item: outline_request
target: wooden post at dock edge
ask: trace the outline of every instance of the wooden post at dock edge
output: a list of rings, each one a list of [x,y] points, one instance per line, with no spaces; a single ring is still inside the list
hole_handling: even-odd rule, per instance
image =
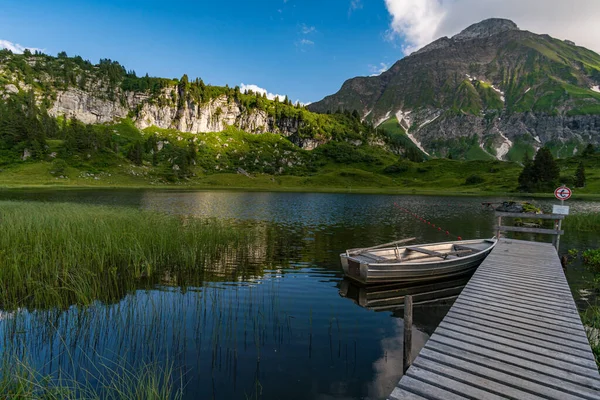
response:
[[[501,233],[500,228],[502,225],[502,217],[500,216],[498,216],[498,224],[496,236],[497,239],[501,239],[500,238]]]
[[[556,240],[555,245],[557,253],[559,252],[560,240],[560,235],[559,233],[556,237]],[[562,228],[562,220],[559,220],[557,229],[560,231]],[[561,206],[564,206],[564,200],[561,200]]]
[[[413,313],[413,300],[411,295],[406,295],[404,301],[404,317],[403,315],[404,323],[404,337],[403,360],[403,373],[406,373],[411,364],[412,360],[412,335]]]

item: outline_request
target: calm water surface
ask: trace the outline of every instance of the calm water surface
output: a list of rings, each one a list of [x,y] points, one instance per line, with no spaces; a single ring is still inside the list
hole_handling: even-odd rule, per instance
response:
[[[19,351],[41,371],[50,375],[60,369],[88,380],[119,363],[134,367],[143,361],[170,366],[185,386],[185,398],[246,399],[384,399],[402,375],[402,310],[376,312],[360,306],[339,293],[355,293],[342,278],[338,255],[347,248],[364,247],[406,237],[416,237],[418,242],[444,241],[459,236],[466,239],[492,237],[494,221],[493,214],[480,203],[504,199],[338,194],[143,191],[26,191],[21,192],[0,192],[0,199],[26,199],[40,201],[80,202],[135,207],[201,218],[212,218],[250,230],[253,240],[247,249],[224,254],[220,263],[209,267],[204,275],[183,280],[165,276],[161,284],[143,288],[111,302],[98,302],[87,308],[75,307],[65,310],[33,310],[0,314],[0,335],[18,338]],[[415,307],[414,354],[420,349],[451,306],[452,299]],[[562,249],[597,247],[599,234],[568,232],[562,242]],[[575,265],[566,272],[577,299],[584,303],[588,274]],[[570,202],[573,212],[600,212],[600,202]],[[443,228],[442,232],[401,211],[396,206],[406,208]],[[535,202],[548,210],[553,202],[545,200]]]

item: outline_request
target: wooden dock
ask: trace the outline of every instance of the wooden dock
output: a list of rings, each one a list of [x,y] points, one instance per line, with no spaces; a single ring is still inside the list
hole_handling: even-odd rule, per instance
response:
[[[497,246],[480,266],[458,298],[453,306],[389,397],[390,400],[409,399],[438,399],[443,400],[466,399],[600,399],[600,376],[588,341],[556,251],[550,244],[501,239]]]

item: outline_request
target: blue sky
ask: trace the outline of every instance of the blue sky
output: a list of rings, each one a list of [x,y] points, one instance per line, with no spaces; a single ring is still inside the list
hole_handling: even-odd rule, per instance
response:
[[[117,60],[140,75],[147,73],[153,76],[179,77],[185,73],[192,78],[201,77],[205,82],[217,85],[257,85],[273,93],[288,95],[294,101],[313,102],[337,91],[346,79],[375,73],[413,51],[442,36],[451,36],[473,23],[492,17],[510,18],[523,29],[571,40],[598,52],[600,48],[600,0],[577,0],[577,7],[565,0],[202,0],[3,0],[0,4],[0,48],[21,46],[44,49],[46,53],[54,55],[63,49],[70,55],[79,55],[96,63],[101,57]]]
[[[0,16],[0,38],[23,46],[40,48],[53,55],[63,50],[70,55],[79,55],[96,63],[101,57],[117,60],[140,75],[148,72],[151,76],[178,77],[185,73],[192,77],[201,77],[205,82],[218,85],[255,84],[273,93],[286,94],[293,100],[312,102],[337,91],[346,79],[359,75],[370,75],[383,64],[390,65],[403,56],[401,48],[384,38],[392,20],[383,0],[312,0],[206,1],[175,0],[169,1],[146,0],[121,1],[117,0],[87,1],[53,0],[3,0]]]

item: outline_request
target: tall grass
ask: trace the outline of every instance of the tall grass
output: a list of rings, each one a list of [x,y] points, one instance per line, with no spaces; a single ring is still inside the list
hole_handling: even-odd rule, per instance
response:
[[[584,213],[578,214],[570,215],[564,219],[562,227],[566,230],[589,231],[595,231],[600,230],[600,213]]]
[[[2,227],[0,238],[0,308],[55,306],[65,308],[72,304],[89,304],[95,300],[115,301],[133,288],[133,283],[154,278],[159,274],[173,276],[179,273],[203,274],[206,266],[222,257],[233,246],[242,242],[247,235],[239,229],[234,229],[216,221],[207,221],[127,208],[90,205],[1,201],[0,206],[0,223]]]
[[[171,366],[162,367],[155,363],[148,363],[132,368],[125,364],[118,364],[104,365],[93,374],[86,370],[86,379],[77,379],[68,375],[63,375],[61,371],[56,371],[51,375],[45,375],[38,372],[25,360],[14,355],[3,358],[0,376],[0,398],[15,399],[79,400],[84,399],[95,400],[99,399],[124,400],[162,400],[169,399],[178,400],[182,398],[184,388],[181,384],[181,380],[177,381]]]
[[[593,352],[596,360],[597,365],[600,370],[600,306],[591,306],[583,312],[581,314],[582,321],[585,327],[586,332]]]
[[[581,319],[586,331],[598,368],[600,369],[600,306],[597,301],[587,305],[589,306],[586,309],[580,312]],[[583,253],[583,264],[588,270],[594,273],[591,283],[591,289],[597,294],[600,290],[600,282],[598,273],[600,265],[600,249],[589,249]]]

